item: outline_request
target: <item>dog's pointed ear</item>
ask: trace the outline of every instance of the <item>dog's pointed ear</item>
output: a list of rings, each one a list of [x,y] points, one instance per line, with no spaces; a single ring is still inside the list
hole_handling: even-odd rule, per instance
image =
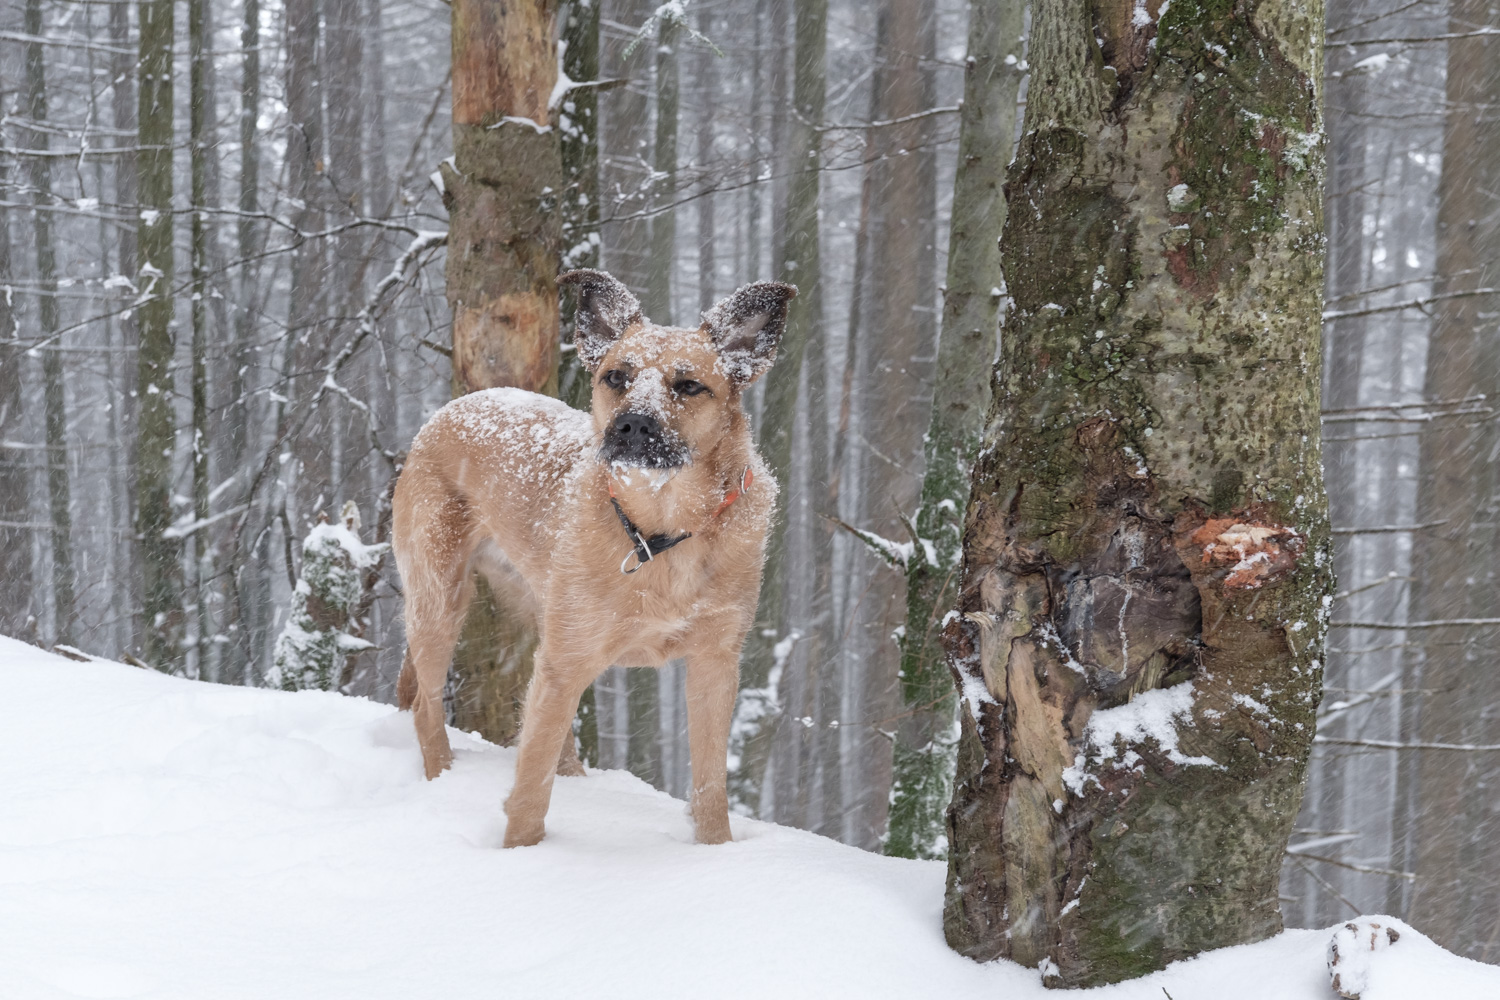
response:
[[[748,385],[764,374],[774,363],[779,343],[785,331],[789,301],[799,293],[795,286],[779,282],[758,282],[742,286],[702,315],[703,322],[721,359],[730,381],[739,386]]]
[[[606,272],[592,269],[578,269],[561,274],[557,280],[559,285],[577,285],[578,302],[575,317],[574,343],[581,363],[590,373],[596,369],[611,346],[629,326],[643,319],[639,301],[622,282]]]

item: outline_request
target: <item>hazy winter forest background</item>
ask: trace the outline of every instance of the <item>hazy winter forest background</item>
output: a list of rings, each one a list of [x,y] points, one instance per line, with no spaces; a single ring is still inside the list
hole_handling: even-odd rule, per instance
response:
[[[264,684],[302,565],[301,542],[320,515],[357,503],[366,541],[386,540],[389,484],[415,431],[452,393],[439,164],[452,153],[449,6],[440,0],[6,0],[0,29],[0,631],[224,684]],[[598,200],[565,206],[570,262],[600,263],[634,287],[654,320],[684,324],[742,282],[781,276],[801,284],[809,331],[796,392],[751,400],[762,434],[790,435],[785,555],[770,570],[780,598],[764,630],[773,674],[746,672],[769,692],[768,758],[750,797],[762,816],[877,850],[886,835],[897,729],[914,713],[898,683],[907,580],[828,517],[901,541],[918,504],[947,256],[969,17],[964,0],[830,0],[821,108],[793,103],[799,5],[792,0],[698,0],[675,23],[648,0],[562,3],[564,32],[598,14],[600,87],[574,92],[577,134],[598,143]],[[1312,777],[1282,881],[1288,923],[1316,927],[1362,911],[1400,914],[1461,955],[1500,961],[1500,755],[1414,746],[1500,744],[1500,678],[1492,656],[1500,615],[1495,573],[1500,329],[1500,66],[1496,48],[1457,43],[1500,28],[1494,0],[1329,0],[1325,91],[1328,146],[1324,431],[1339,586]],[[680,670],[611,672],[596,685],[585,750],[603,767],[626,767],[680,797],[689,779]],[[398,582],[389,558],[371,576],[363,634],[376,648],[349,658],[342,689],[389,702],[403,650]],[[788,256],[798,155],[819,162],[811,250]],[[1018,0],[1002,66],[1025,103],[1024,15]],[[67,691],[46,709],[66,717]]]

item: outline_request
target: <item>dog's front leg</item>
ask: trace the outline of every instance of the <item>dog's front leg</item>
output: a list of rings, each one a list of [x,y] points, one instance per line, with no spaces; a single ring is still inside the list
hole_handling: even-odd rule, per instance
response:
[[[544,835],[544,822],[564,740],[571,737],[571,722],[582,694],[601,670],[575,663],[563,668],[549,657],[545,640],[536,655],[534,675],[528,688],[513,788],[504,806],[508,818],[503,847],[529,846],[538,843]]]
[[[733,648],[711,647],[689,655],[686,670],[686,694],[689,722],[692,783],[690,806],[697,842],[717,845],[730,840],[726,778],[727,745],[738,685],[738,647]]]

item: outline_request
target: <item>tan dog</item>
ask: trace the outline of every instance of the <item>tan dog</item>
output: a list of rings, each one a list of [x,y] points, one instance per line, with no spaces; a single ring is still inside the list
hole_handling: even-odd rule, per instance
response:
[[[582,692],[611,664],[654,667],[685,656],[692,768],[691,812],[698,841],[716,844],[730,839],[726,784],[726,753],[742,643],[756,609],[767,529],[777,490],[754,447],[740,399],[745,388],[771,368],[795,287],[774,282],[746,285],[705,314],[699,329],[664,328],[646,321],[634,296],[608,273],[580,269],[558,279],[579,289],[576,350],[594,380],[592,416],[546,396],[509,388],[475,392],[447,404],[428,421],[414,441],[394,495],[394,550],[404,584],[408,649],[398,685],[399,705],[412,708],[427,775],[432,779],[451,763],[442,698],[451,657],[472,593],[472,572],[481,570],[505,593],[508,578],[519,577],[537,617],[540,639],[525,707],[514,787],[506,803],[505,847],[536,844],[543,836],[554,772],[580,773],[570,728]]]

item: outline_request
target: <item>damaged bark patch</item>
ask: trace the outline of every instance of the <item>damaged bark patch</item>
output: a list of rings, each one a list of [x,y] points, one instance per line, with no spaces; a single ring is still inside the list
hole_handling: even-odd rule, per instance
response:
[[[1204,563],[1230,567],[1222,581],[1224,588],[1232,590],[1251,590],[1278,579],[1294,568],[1298,559],[1307,547],[1302,535],[1290,527],[1253,520],[1239,520],[1232,518],[1216,518],[1206,522],[1189,536],[1190,542],[1201,549]]]
[[[1094,5],[1094,22],[1104,64],[1114,70],[1116,78],[1112,110],[1117,110],[1125,104],[1136,88],[1137,77],[1148,68],[1157,31],[1157,23],[1164,7],[1168,6],[1167,0],[1103,0]]]

